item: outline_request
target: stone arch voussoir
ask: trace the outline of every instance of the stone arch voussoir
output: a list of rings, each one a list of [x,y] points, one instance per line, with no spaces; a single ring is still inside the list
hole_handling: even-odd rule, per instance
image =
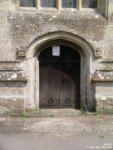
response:
[[[56,31],[58,32],[54,32],[43,35],[39,37],[35,38],[35,40],[33,40],[29,46],[26,56],[28,58],[32,58],[40,48],[40,46],[41,46],[46,43],[50,42],[50,41],[59,39],[74,43],[78,45],[82,48],[84,55],[86,55],[86,57],[93,57],[91,58],[95,57],[95,53],[92,46],[91,45],[87,40],[77,35],[71,33],[60,31]]]

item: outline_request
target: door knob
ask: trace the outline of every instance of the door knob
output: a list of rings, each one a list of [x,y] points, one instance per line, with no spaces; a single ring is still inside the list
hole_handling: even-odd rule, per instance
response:
[[[69,77],[63,77],[62,80],[62,82],[66,82],[68,78]]]

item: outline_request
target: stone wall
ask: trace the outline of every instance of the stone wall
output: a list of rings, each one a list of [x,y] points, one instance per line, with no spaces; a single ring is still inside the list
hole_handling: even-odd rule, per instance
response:
[[[112,15],[113,11],[111,3],[113,3],[111,0],[109,4],[105,5],[105,2],[99,1],[99,5],[103,7],[98,7],[98,11],[90,10],[77,10],[73,11],[69,10],[65,11],[49,11],[33,9],[27,8],[28,9],[19,8],[16,0],[0,0],[0,76],[0,105],[6,107],[6,108],[17,109],[17,105],[20,109],[20,107],[25,108],[29,105],[35,104],[33,100],[32,101],[33,96],[29,95],[30,91],[30,86],[33,79],[29,77],[34,75],[34,72],[30,73],[30,70],[33,69],[29,64],[29,59],[32,63],[32,58],[27,59],[26,56],[30,47],[34,41],[41,37],[50,33],[59,32],[59,31],[69,33],[75,35],[79,37],[88,43],[91,47],[92,51],[91,62],[89,70],[90,70],[88,80],[87,82],[90,82],[91,87],[90,98],[92,102],[95,96],[97,103],[97,111],[105,110],[112,111],[113,106],[111,105],[112,101],[112,87],[113,79],[105,83],[106,80],[101,78],[94,78],[95,88],[93,86],[92,79],[97,71],[98,70],[107,70],[109,75],[113,69],[113,28]],[[107,92],[101,92],[101,88],[103,90],[104,87]],[[16,78],[12,78],[15,74]],[[101,82],[98,83],[99,80],[103,80]],[[105,14],[107,10],[107,15]],[[103,103],[104,100],[105,106]],[[107,16],[107,18],[104,17]]]
[[[108,113],[113,112],[113,83],[106,82],[102,83],[103,82],[100,82],[96,83],[96,91],[95,91],[96,93],[95,98],[96,96],[97,107],[97,111],[99,112]]]

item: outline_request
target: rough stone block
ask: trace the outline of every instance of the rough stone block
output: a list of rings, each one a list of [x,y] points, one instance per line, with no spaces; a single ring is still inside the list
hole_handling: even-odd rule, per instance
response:
[[[24,100],[22,99],[17,99],[13,100],[13,98],[11,99],[7,99],[9,98],[5,99],[6,98],[3,99],[0,98],[0,102],[1,114],[5,113],[3,114],[7,113],[14,112],[20,112],[24,110]]]
[[[113,107],[113,97],[109,98],[108,99],[108,105]]]

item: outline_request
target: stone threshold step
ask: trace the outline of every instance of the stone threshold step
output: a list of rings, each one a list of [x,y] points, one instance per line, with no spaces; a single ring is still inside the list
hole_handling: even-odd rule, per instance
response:
[[[79,110],[73,109],[39,109],[35,110],[28,110],[25,112],[25,116],[30,117],[74,117],[79,116],[83,113]]]

